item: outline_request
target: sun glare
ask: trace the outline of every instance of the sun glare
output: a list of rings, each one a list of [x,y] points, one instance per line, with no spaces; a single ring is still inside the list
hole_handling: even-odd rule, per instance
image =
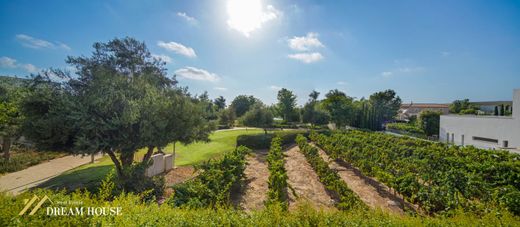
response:
[[[267,11],[264,11],[263,6],[261,0],[228,0],[227,4],[227,8],[228,18],[227,23],[229,27],[238,31],[242,33],[247,37],[249,37],[251,32],[260,28],[264,22],[277,18],[277,12],[272,5],[267,6]]]

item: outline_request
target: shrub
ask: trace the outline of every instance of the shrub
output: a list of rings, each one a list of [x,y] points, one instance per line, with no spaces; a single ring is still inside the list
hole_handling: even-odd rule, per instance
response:
[[[195,178],[187,182],[173,186],[174,194],[168,199],[167,203],[172,206],[179,207],[177,206],[190,207],[206,207],[227,206],[230,202],[230,195],[232,187],[238,185],[244,177],[245,163],[245,155],[251,151],[246,147],[240,146],[233,151],[225,154],[223,158],[219,160],[210,160],[198,166],[201,173]]]
[[[388,123],[390,124],[386,124],[386,128],[390,130],[396,130],[401,132],[401,133],[410,135],[414,136],[418,136],[420,137],[425,135],[424,131],[419,127],[416,125],[408,123]]]
[[[301,135],[297,135],[296,141],[301,151],[304,155],[318,176],[320,181],[324,184],[327,189],[334,192],[338,195],[340,201],[336,205],[339,209],[343,210],[347,210],[351,209],[355,207],[366,207],[362,201],[359,198],[348,186],[340,177],[337,172],[329,168],[328,164],[321,158],[316,147],[314,147],[308,144],[307,138]]]
[[[288,179],[287,173],[284,166],[285,163],[281,145],[282,141],[281,137],[278,136],[272,139],[271,146],[267,158],[268,167],[270,175],[268,181],[268,188],[266,204],[267,206],[274,205],[280,205],[283,209],[287,209],[288,205],[287,187],[288,187],[287,179]]]

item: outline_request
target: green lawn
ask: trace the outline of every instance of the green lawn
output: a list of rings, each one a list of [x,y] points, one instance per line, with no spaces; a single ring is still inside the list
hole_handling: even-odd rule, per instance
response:
[[[210,135],[210,142],[206,143],[195,143],[187,145],[183,145],[179,143],[176,144],[176,154],[177,152],[176,166],[191,165],[213,158],[217,158],[226,152],[234,149],[236,145],[236,139],[239,135],[248,134],[258,134],[264,131],[260,129],[243,129],[239,130],[235,130],[217,131]],[[105,156],[95,163],[81,166],[68,171],[38,186],[39,187],[57,189],[65,188],[69,190],[79,188],[95,189],[101,181],[113,168],[113,164],[109,157]],[[147,150],[143,149],[136,154],[136,160],[140,160]],[[173,144],[169,144],[163,151],[166,153],[173,153]]]

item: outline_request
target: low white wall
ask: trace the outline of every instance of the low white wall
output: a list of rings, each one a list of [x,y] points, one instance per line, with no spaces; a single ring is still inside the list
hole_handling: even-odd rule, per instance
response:
[[[156,154],[151,157],[152,165],[147,168],[145,174],[145,175],[149,177],[157,175],[170,170],[173,166],[173,155],[171,154],[166,155],[162,154]]]

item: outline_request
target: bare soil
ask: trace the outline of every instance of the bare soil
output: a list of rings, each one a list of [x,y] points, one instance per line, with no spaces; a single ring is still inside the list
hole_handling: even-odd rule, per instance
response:
[[[396,194],[391,192],[390,188],[374,179],[364,175],[357,169],[345,162],[338,163],[338,162],[330,159],[330,158],[322,149],[318,148],[320,156],[328,163],[330,168],[336,170],[341,178],[345,181],[350,189],[356,193],[365,204],[374,209],[379,209],[396,214],[403,215],[404,213],[404,209],[415,211],[417,209],[412,205],[406,202],[403,198]]]
[[[266,160],[268,150],[255,150],[254,152],[246,157],[247,164],[246,168],[244,172],[245,176],[245,181],[241,193],[236,193],[232,199],[235,205],[246,211],[259,210],[264,207],[264,202],[268,196],[266,194],[268,190],[268,179],[269,175],[268,166]]]
[[[303,154],[299,150],[298,146],[294,146],[285,152],[286,158],[285,167],[287,171],[289,187],[288,191],[289,197],[289,209],[292,210],[303,204],[309,204],[317,208],[328,209],[334,207],[335,202],[329,194],[308,162]]]
[[[193,166],[181,166],[170,170],[169,172],[164,175],[165,185],[165,189],[164,198],[166,198],[170,197],[173,192],[173,191],[170,186],[184,182],[197,176],[197,174]]]

